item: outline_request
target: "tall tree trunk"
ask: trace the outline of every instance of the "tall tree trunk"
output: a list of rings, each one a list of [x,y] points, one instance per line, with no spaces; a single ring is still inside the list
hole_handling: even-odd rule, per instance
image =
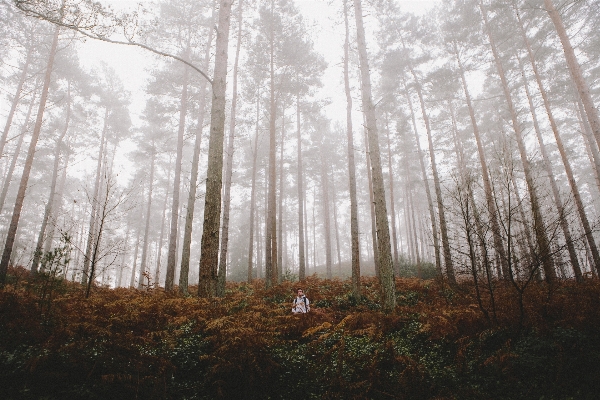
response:
[[[583,278],[574,244],[568,224],[567,218],[554,175],[550,159],[548,155],[535,110],[524,69],[521,60],[516,56],[523,79],[523,83],[532,117],[535,132],[539,143],[544,165],[549,178],[554,200],[559,216],[559,221],[565,240],[574,274],[577,281],[581,282]],[[534,69],[534,73],[544,100],[550,121],[565,168],[570,184],[573,177],[569,161],[566,158],[564,148],[551,111],[546,101],[547,97],[537,73],[537,68],[530,52],[530,60]],[[578,188],[573,180],[571,185],[578,210],[581,200]],[[585,222],[590,226],[583,210]],[[531,50],[525,36],[524,38],[530,51]],[[592,239],[597,254],[597,249]],[[523,29],[520,30],[524,33]]]
[[[305,240],[304,233],[305,228],[304,223],[304,198],[303,175],[302,150],[301,120],[300,105],[300,97],[298,92],[296,99],[297,135],[297,160],[298,164],[297,171],[298,206],[298,234],[299,244],[298,248],[299,262],[299,280],[303,282],[306,278]]]
[[[277,282],[281,284],[283,273],[283,250],[284,246],[283,239],[283,224],[284,226],[283,216],[284,178],[283,180],[284,174],[283,168],[284,164],[284,158],[285,128],[285,106],[282,112],[282,120],[281,127],[282,131],[281,138],[279,164],[279,186],[278,209],[278,218],[279,223],[277,227],[277,241],[278,245],[277,258]]]
[[[140,279],[138,283],[138,289],[143,289],[143,280],[144,274],[147,274],[148,284],[149,288],[151,276],[147,266],[148,248],[148,241],[149,235],[151,214],[154,177],[156,150],[152,142],[149,183],[146,214],[146,218],[142,250],[140,272]]]
[[[325,165],[325,156],[324,154],[325,150],[322,142],[320,148],[320,154],[321,184],[323,215],[326,258],[326,279],[332,279],[332,270],[331,237],[331,221],[330,212],[329,189],[328,174]]]
[[[370,157],[372,165],[373,183],[377,231],[377,240],[379,255],[380,282],[381,284],[383,309],[389,312],[395,308],[396,302],[389,228],[387,216],[386,198],[381,163],[375,108],[372,98],[371,89],[371,83],[363,21],[361,0],[354,0],[357,31],[357,42],[360,64],[362,101],[367,123],[366,125],[369,141]]]
[[[373,259],[374,263],[375,273],[378,278],[380,277],[379,256],[377,241],[377,235],[376,220],[375,207],[372,178],[372,172],[371,163],[369,155],[369,145],[366,127],[364,131],[365,135],[366,161],[368,184],[371,224],[372,247],[373,249]]]
[[[94,188],[91,207],[90,219],[83,267],[82,276],[82,284],[86,284],[88,279],[87,273],[88,274],[92,253],[92,248],[96,224],[96,220],[98,201],[100,197],[100,189],[102,165],[105,151],[106,152],[105,148],[106,136],[108,128],[108,123],[109,109],[105,108],[104,124],[100,140],[100,146],[96,168]]]
[[[331,174],[332,178],[331,187],[332,200],[333,210],[333,215],[335,238],[336,242],[337,260],[338,276],[342,277],[341,276],[341,252],[340,245],[338,224],[337,209],[337,205],[336,186],[334,176],[333,166],[330,164],[331,170]]]
[[[179,281],[179,292],[183,294],[188,294],[189,276],[189,270],[191,247],[193,223],[195,209],[197,186],[200,153],[207,95],[206,92],[207,81],[202,78],[199,91],[199,106],[198,123],[195,138],[190,175],[190,190],[188,195],[185,224],[182,247],[181,262]],[[209,67],[210,57],[210,53],[214,30],[213,28],[216,17],[216,7],[217,3],[215,1],[210,22],[203,63],[203,70],[207,71]]]
[[[49,197],[46,205],[38,238],[32,261],[31,272],[35,273],[38,271],[40,260],[42,256],[42,251],[47,225],[52,213],[52,207],[55,201],[56,187],[58,176],[60,161],[60,156],[64,138],[68,131],[71,115],[71,98],[70,94],[71,84],[69,80],[68,85],[66,119],[64,128],[56,142],[53,167]]]
[[[229,231],[229,221],[231,196],[230,195],[232,179],[234,144],[236,120],[237,94],[237,85],[239,57],[241,46],[242,32],[243,0],[240,0],[238,4],[238,11],[237,15],[238,23],[238,33],[233,73],[233,87],[231,107],[229,133],[227,151],[227,158],[225,176],[225,181],[223,199],[223,221],[218,274],[217,296],[222,297],[225,293],[225,288]]]
[[[188,103],[188,86],[189,74],[188,67],[184,65],[184,70],[179,110],[179,122],[177,140],[177,150],[175,164],[175,168],[171,209],[171,217],[169,238],[166,276],[165,285],[165,291],[172,292],[174,288],[175,273],[177,258],[177,250],[179,219],[181,175],[183,152],[183,146],[186,120]],[[185,58],[187,59],[189,52],[189,45],[185,51]],[[190,182],[190,188],[196,185]]]
[[[347,0],[343,1],[345,30],[344,53],[344,83],[346,99],[346,120],[348,163],[349,179],[350,211],[351,237],[351,260],[352,282],[352,292],[354,297],[358,299],[361,295],[360,280],[360,249],[359,234],[356,177],[356,170],[354,156],[354,145],[352,119],[352,99],[349,78],[349,32],[348,9]]]
[[[498,75],[499,75],[504,93],[511,117],[512,126],[515,133],[529,194],[534,222],[534,230],[536,238],[540,251],[540,256],[545,275],[546,281],[550,283],[554,281],[556,277],[550,246],[543,220],[542,213],[529,162],[524,142],[509,88],[504,71],[489,24],[487,16],[480,2],[479,4],[480,10],[496,66]]]
[[[28,108],[27,114],[22,126],[19,138],[16,145],[15,150],[8,169],[6,175],[0,196],[0,213],[2,211],[8,191],[14,170],[20,154],[20,152],[29,123],[33,106],[35,102],[35,93],[34,93]]]
[[[393,172],[392,158],[390,137],[388,121],[386,115],[386,132],[388,155],[388,173],[390,192],[390,215],[392,230],[392,238],[394,262],[394,268],[396,275],[399,275],[399,265],[398,252],[397,235],[395,215],[394,183]]]
[[[167,184],[165,190],[165,195],[162,208],[162,213],[160,234],[158,243],[157,248],[157,257],[154,278],[157,287],[160,286],[160,274],[163,242],[165,229],[166,214],[169,195],[169,184],[171,177],[171,164],[172,159],[170,159],[169,165],[167,169],[168,171]]]
[[[2,157],[12,122],[15,113],[21,97],[21,94],[25,80],[26,80],[29,67],[31,63],[32,55],[34,47],[32,44],[28,46],[26,57],[24,62],[23,67],[15,92],[7,118],[4,129],[0,138],[0,157]]]
[[[137,264],[138,258],[141,233],[140,225],[136,230],[136,239],[134,253],[132,263],[132,268],[129,287],[133,289],[135,286],[135,280],[137,269]],[[140,211],[138,215],[138,221],[142,219],[143,215],[143,205],[140,205]],[[140,272],[140,276],[138,282],[142,281],[142,275]],[[142,190],[141,197],[143,200],[144,194]]]
[[[471,97],[468,88],[465,75],[465,71],[455,42],[453,42],[453,47],[461,75],[461,81],[470,117],[474,135],[476,142],[481,169],[481,173],[484,185],[484,190],[488,212],[491,224],[495,252],[500,256],[501,268],[504,276],[508,278],[508,265],[506,253],[502,238],[496,205],[493,195],[493,189],[491,184],[490,177],[485,154],[477,121],[476,119]]]
[[[212,85],[213,93],[211,111],[211,126],[209,144],[203,231],[201,245],[200,270],[198,293],[200,297],[212,297],[216,296],[219,250],[219,227],[221,216],[221,199],[223,164],[223,156],[225,121],[226,85],[229,32],[231,9],[233,0],[221,0],[218,17],[218,23],[215,56],[214,76]]]
[[[579,190],[573,174],[572,169],[564,148],[563,142],[553,115],[545,88],[542,82],[532,50],[517,8],[515,7],[520,26],[520,30],[528,53],[529,58],[544,105],[565,169],[569,183],[571,187],[576,205],[593,257],[596,270],[600,269],[600,257],[583,204]],[[554,197],[558,199],[557,204],[561,218],[561,225],[564,224],[563,230],[570,256],[573,271],[577,281],[581,281],[583,278],[577,257],[567,224],[564,209],[560,203],[558,192],[550,163],[549,158],[544,154],[545,163],[550,177]],[[543,144],[541,135],[533,107],[533,102],[531,98],[522,65],[520,64],[528,99],[534,120],[534,124],[543,153],[545,153],[545,149]]]
[[[593,102],[589,87],[585,79],[580,65],[577,59],[561,17],[551,0],[544,0],[544,5],[547,12],[554,25],[561,42],[568,67],[583,103],[587,118],[599,147],[600,147],[600,119],[598,111]],[[596,264],[596,269],[600,268]]]
[[[20,183],[11,220],[8,231],[2,258],[0,262],[0,286],[4,285],[6,280],[6,276],[13,248],[28,182],[35,154],[36,147],[41,130],[46,103],[48,95],[48,91],[51,80],[52,70],[57,49],[59,33],[60,27],[56,26],[54,32],[53,38],[47,62],[45,74],[36,121],[32,135],[25,164]]]
[[[257,91],[256,114],[256,126],[254,144],[252,166],[252,175],[251,194],[250,203],[249,240],[248,263],[248,271],[247,279],[248,283],[252,282],[253,276],[253,265],[254,243],[254,225],[256,204],[256,178],[257,168],[258,146],[259,129],[260,107],[260,91]],[[260,263],[257,262],[257,279],[260,275],[258,270]]]
[[[442,238],[442,244],[446,276],[451,285],[456,285],[456,280],[450,247],[447,225],[444,208],[440,182],[438,172],[429,118],[428,114],[426,110],[424,98],[420,82],[415,71],[411,65],[410,70],[413,77],[421,108],[422,115],[425,125],[427,134],[432,171],[437,202],[438,210],[438,214],[440,222],[440,230]]]

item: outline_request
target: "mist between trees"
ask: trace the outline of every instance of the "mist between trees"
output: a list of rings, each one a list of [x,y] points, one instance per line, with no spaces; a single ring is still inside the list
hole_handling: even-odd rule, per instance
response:
[[[441,278],[451,286],[470,279],[493,299],[494,282],[507,279],[522,294],[531,282],[594,279],[599,272],[600,124],[597,107],[600,94],[600,6],[595,1],[545,1],[535,5],[518,0],[486,1],[441,1],[422,15],[407,14],[396,1],[329,1],[341,59],[328,63],[315,45],[316,35],[323,34],[292,0],[168,0],[126,14],[87,0],[18,0],[1,2],[0,44],[4,126],[0,140],[0,233],[4,247],[0,270],[0,283],[9,281],[8,266],[20,266],[39,274],[60,265],[60,277],[84,284],[88,297],[96,286],[147,288],[158,287],[187,294],[193,284],[201,297],[223,296],[226,282],[262,279],[267,289],[285,280],[303,280],[308,276],[351,278],[354,296],[360,297],[360,275],[379,277],[383,308],[391,311],[395,307],[394,277]],[[139,99],[127,92],[117,73],[105,64],[86,70],[78,56],[82,38],[147,49],[149,77]],[[340,93],[327,93],[323,77],[338,76]],[[346,115],[328,115],[330,101],[341,101]],[[141,116],[132,116],[131,103],[145,103]],[[71,256],[47,262],[58,251]]]

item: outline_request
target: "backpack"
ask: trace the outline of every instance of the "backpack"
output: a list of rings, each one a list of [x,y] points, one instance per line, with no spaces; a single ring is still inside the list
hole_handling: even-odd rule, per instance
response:
[[[306,312],[310,311],[309,310],[309,307],[307,303],[307,299],[305,295],[302,297],[302,301],[304,302]],[[298,304],[297,303],[298,298],[296,296],[294,299],[294,305]]]

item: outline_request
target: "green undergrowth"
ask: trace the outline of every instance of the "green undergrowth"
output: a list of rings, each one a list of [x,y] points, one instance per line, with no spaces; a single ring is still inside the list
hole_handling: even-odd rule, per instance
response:
[[[577,285],[566,281],[550,288],[543,284],[532,285],[524,299],[525,318],[521,318],[514,289],[497,282],[495,320],[485,316],[476,302],[474,290],[467,282],[453,289],[436,280],[397,279],[397,307],[393,313],[382,313],[378,299],[379,288],[374,278],[362,278],[362,297],[353,297],[349,281],[325,280],[310,277],[302,284],[314,307],[308,315],[294,316],[290,312],[295,285],[289,281],[265,291],[263,282],[228,284],[225,298],[208,300],[165,293],[161,290],[145,291],[95,288],[91,297],[85,300],[81,286],[65,282],[53,282],[51,297],[44,276],[31,277],[18,271],[10,271],[20,278],[0,290],[0,399],[354,399],[594,399],[600,391],[600,310],[600,285],[596,280]]]

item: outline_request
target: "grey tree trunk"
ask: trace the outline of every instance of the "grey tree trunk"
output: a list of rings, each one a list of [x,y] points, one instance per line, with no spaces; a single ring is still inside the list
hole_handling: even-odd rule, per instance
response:
[[[394,262],[394,268],[396,275],[399,275],[399,264],[398,253],[397,234],[395,214],[394,184],[391,145],[390,138],[389,127],[390,126],[386,126],[386,132],[388,155],[388,173],[390,192],[390,217],[392,229],[392,239]],[[385,124],[387,125],[387,119]]]
[[[299,244],[298,248],[299,262],[299,280],[303,282],[306,278],[305,240],[304,233],[305,228],[304,223],[304,198],[303,175],[302,148],[301,125],[300,100],[299,94],[297,94],[296,102],[297,132],[297,160],[298,164],[297,171],[298,206],[298,223],[299,231],[298,235]]]
[[[88,274],[92,252],[93,239],[96,225],[96,218],[98,201],[99,197],[102,166],[105,150],[106,135],[108,127],[109,108],[105,108],[104,125],[100,140],[100,146],[96,168],[94,188],[92,200],[89,226],[82,274],[82,285],[87,283]]]
[[[140,269],[140,278],[138,282],[138,289],[143,289],[143,280],[145,274],[148,280],[148,288],[150,285],[151,276],[147,265],[148,249],[149,244],[148,241],[149,236],[152,202],[154,183],[154,175],[156,151],[153,142],[150,164],[150,171],[148,193],[146,215],[146,219],[143,242]]]
[[[160,280],[162,251],[165,228],[166,213],[169,194],[168,184],[171,178],[171,162],[169,162],[167,184],[165,191],[165,195],[163,203],[162,210],[161,226],[159,240],[157,246],[157,257],[154,278],[157,287],[160,286]],[[172,161],[172,159],[169,160]]]
[[[354,0],[357,31],[357,43],[359,55],[361,78],[361,87],[363,108],[366,118],[366,127],[368,134],[373,183],[377,231],[377,241],[379,253],[379,264],[383,309],[390,312],[395,308],[396,302],[389,228],[387,214],[386,200],[379,146],[379,141],[375,111],[375,106],[372,100],[371,83],[363,21],[361,0]]]
[[[221,297],[225,295],[225,287],[227,262],[227,257],[229,230],[229,220],[231,196],[230,197],[232,178],[235,130],[236,120],[237,94],[237,85],[239,57],[241,46],[242,34],[243,0],[240,0],[238,4],[238,11],[237,15],[238,23],[238,33],[235,58],[233,72],[233,87],[230,117],[229,135],[228,139],[227,154],[223,200],[223,221],[220,253],[218,275],[217,296]]]
[[[0,194],[0,212],[2,211],[8,191],[12,178],[20,153],[21,148],[24,140],[25,134],[27,132],[33,106],[35,102],[35,92],[32,96],[31,101],[29,105],[26,117],[21,128],[20,135],[16,145],[14,153],[7,171],[3,186],[2,187],[2,191]]]
[[[585,80],[581,67],[577,59],[561,17],[558,11],[551,0],[544,0],[544,5],[548,14],[554,25],[561,42],[568,67],[581,99],[583,103],[586,114],[588,120],[599,147],[600,147],[600,119],[597,108],[594,105],[589,86]],[[595,266],[598,270],[598,265]]]
[[[21,97],[21,94],[25,80],[26,80],[29,67],[31,63],[32,54],[34,49],[33,45],[30,45],[27,50],[27,52],[22,71],[11,103],[11,107],[8,114],[4,129],[0,138],[0,157],[3,155],[4,149],[13,119],[15,113]]]
[[[364,131],[365,135],[366,161],[369,197],[370,205],[371,229],[373,256],[374,266],[376,275],[379,279],[380,275],[379,260],[379,254],[377,242],[377,235],[376,220],[374,196],[373,192],[372,173],[371,163],[369,155],[369,147],[366,127]]]
[[[321,163],[320,170],[321,168],[321,182],[322,204],[324,223],[323,225],[324,229],[325,246],[326,258],[326,279],[332,279],[332,260],[331,237],[331,223],[330,210],[329,187],[329,181],[325,164],[325,158],[323,144],[321,143],[320,153]]]
[[[184,71],[179,111],[179,122],[177,140],[177,150],[175,164],[175,168],[171,209],[171,217],[168,247],[167,266],[165,284],[165,291],[170,292],[174,291],[174,285],[177,254],[179,207],[182,162],[183,154],[183,145],[188,103],[188,86],[189,72],[187,66],[183,66]],[[189,46],[185,49],[186,59],[189,52]],[[190,187],[196,186],[190,183]]]
[[[453,47],[461,75],[461,81],[473,129],[473,133],[476,141],[481,169],[481,173],[484,185],[484,190],[488,212],[491,224],[495,252],[499,255],[503,276],[508,277],[508,265],[506,253],[503,242],[498,219],[498,215],[492,187],[484,149],[483,146],[469,90],[467,85],[464,68],[455,42],[453,42]]]
[[[285,107],[282,111],[281,134],[281,141],[279,149],[280,150],[279,165],[279,186],[278,209],[278,219],[279,223],[277,227],[277,241],[278,245],[277,258],[277,282],[281,284],[283,273],[283,250],[284,246],[283,239],[283,229],[284,223],[283,214],[283,200],[285,191],[284,184],[284,155],[285,133]]]
[[[257,90],[256,119],[256,125],[252,165],[252,179],[250,203],[249,240],[248,263],[247,279],[248,283],[251,283],[253,278],[253,265],[254,243],[254,225],[256,204],[256,179],[257,167],[258,145],[259,128],[260,108],[260,92]],[[256,274],[257,278],[260,276],[259,271],[260,262],[257,262],[257,272]]]
[[[534,229],[536,240],[540,250],[540,256],[545,275],[545,278],[548,283],[555,281],[556,277],[552,255],[549,242],[544,224],[538,197],[530,167],[524,142],[507,81],[485,11],[480,2],[479,6],[482,16],[485,28],[487,34],[499,77],[501,81],[503,90],[511,117],[512,126],[515,134],[523,168],[528,189],[534,222]]]
[[[345,31],[344,54],[344,83],[346,99],[346,121],[348,161],[349,181],[350,207],[351,239],[351,252],[352,290],[353,296],[357,299],[361,297],[360,276],[360,247],[359,236],[358,215],[356,177],[356,170],[354,156],[354,145],[352,119],[352,99],[349,81],[349,32],[348,9],[347,0],[344,0],[344,13]]]
[[[2,258],[0,262],[0,286],[5,284],[9,264],[11,257],[21,212],[24,200],[30,173],[33,163],[37,143],[40,135],[49,87],[51,80],[52,70],[57,49],[59,33],[60,28],[56,25],[46,67],[44,82],[41,93],[37,116],[30,144],[15,203],[11,220],[8,231]]]
[[[208,165],[206,185],[203,231],[201,243],[200,271],[198,293],[200,297],[208,298],[216,296],[219,250],[219,227],[221,216],[221,199],[223,164],[223,156],[225,120],[227,65],[230,21],[232,0],[221,0],[219,9],[215,56],[214,76],[212,86],[211,123],[208,154]]]
[[[190,190],[188,196],[186,216],[183,238],[179,283],[179,292],[183,294],[188,294],[189,276],[189,270],[193,222],[195,209],[198,175],[200,153],[205,112],[206,100],[206,91],[207,81],[203,79],[200,84],[200,88],[198,124],[196,130],[190,177]],[[212,44],[214,29],[212,29],[216,16],[216,3],[212,13],[204,57],[203,66],[203,70],[207,71],[209,67],[211,44]]]
[[[434,251],[436,268],[441,277],[443,275],[441,263],[441,258],[438,234],[437,222],[437,218],[435,214],[435,210],[428,179],[425,164],[425,158],[421,146],[414,111],[407,86],[406,82],[403,78],[403,83],[405,95],[408,104],[411,117],[414,135],[417,148],[423,183],[426,193],[430,218],[432,229],[432,234]]]

